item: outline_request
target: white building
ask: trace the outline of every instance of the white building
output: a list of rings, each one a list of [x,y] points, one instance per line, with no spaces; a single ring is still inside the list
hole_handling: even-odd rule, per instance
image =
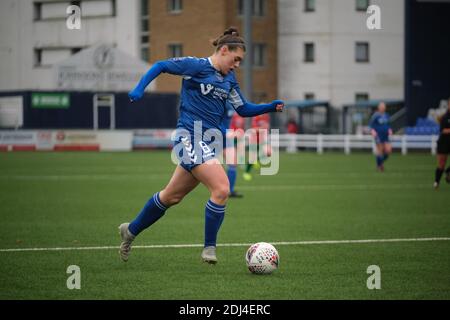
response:
[[[278,93],[281,98],[288,100],[302,100],[308,98],[329,101],[332,106],[340,107],[344,104],[367,99],[404,99],[404,0],[279,0],[279,14]],[[381,30],[369,30],[365,22],[371,16],[366,11],[367,5],[377,5],[381,10]]]
[[[0,91],[9,90],[43,90],[59,89],[55,77],[55,67],[80,51],[101,44],[112,45],[121,52],[137,59],[146,59],[146,49],[148,45],[148,16],[142,10],[141,4],[148,1],[132,0],[88,0],[74,1],[52,0],[1,0],[0,5]],[[66,13],[67,9],[70,5],[77,5],[81,10],[81,29],[70,29],[67,25],[68,17],[75,12]],[[107,65],[109,61],[102,61]]]

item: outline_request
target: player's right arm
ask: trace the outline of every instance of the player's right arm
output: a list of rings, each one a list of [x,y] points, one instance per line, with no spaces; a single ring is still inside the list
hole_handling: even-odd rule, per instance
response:
[[[167,60],[162,60],[155,63],[140,80],[134,89],[130,91],[128,95],[131,101],[135,101],[139,99],[143,96],[145,88],[158,76],[162,73],[167,73],[175,75],[192,76],[196,74],[199,70],[201,66],[200,59],[195,58],[191,57],[184,57],[182,58],[175,58]]]
[[[231,104],[238,114],[243,117],[252,117],[270,112],[282,112],[284,105],[284,101],[280,100],[274,100],[270,103],[266,104],[254,104],[245,100],[238,86],[240,85],[234,84],[229,96],[229,100]]]

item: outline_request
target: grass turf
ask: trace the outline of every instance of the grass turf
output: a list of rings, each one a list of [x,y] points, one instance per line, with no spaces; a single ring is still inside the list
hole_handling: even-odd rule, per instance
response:
[[[450,299],[450,241],[290,245],[279,245],[280,269],[270,276],[254,276],[246,270],[244,258],[247,246],[220,247],[220,243],[243,243],[292,241],[450,237],[450,221],[449,203],[450,187],[443,180],[439,192],[432,189],[435,159],[427,154],[393,155],[386,164],[386,173],[376,173],[374,157],[368,154],[281,154],[279,174],[272,176],[255,175],[251,182],[244,182],[239,176],[236,188],[246,196],[242,199],[229,199],[224,223],[219,235],[218,263],[215,267],[200,262],[201,248],[170,248],[134,249],[128,263],[120,262],[117,249],[65,251],[0,252],[0,299],[326,299]],[[2,220],[0,249],[63,247],[118,246],[117,225],[135,217],[150,196],[167,184],[174,167],[167,152],[102,153],[0,153],[0,216]],[[137,238],[135,245],[198,244],[203,243],[204,207],[209,195],[205,187],[199,186],[178,205],[169,210],[165,217]],[[369,290],[366,285],[368,265],[378,265],[381,270],[381,290]],[[81,290],[67,290],[68,265],[78,265],[81,270]]]

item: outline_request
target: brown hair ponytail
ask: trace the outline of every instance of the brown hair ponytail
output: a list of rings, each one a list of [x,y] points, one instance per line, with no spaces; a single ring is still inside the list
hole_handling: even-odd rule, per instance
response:
[[[245,46],[245,42],[243,38],[239,35],[238,29],[234,27],[228,27],[230,28],[226,29],[224,33],[213,41],[212,44],[216,47],[216,51],[218,51],[222,46],[227,45],[229,50],[232,51],[237,50],[235,49],[240,48],[245,51],[246,50]]]

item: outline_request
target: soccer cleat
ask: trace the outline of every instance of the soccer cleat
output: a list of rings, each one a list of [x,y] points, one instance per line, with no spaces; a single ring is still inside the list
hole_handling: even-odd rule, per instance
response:
[[[216,251],[216,247],[214,246],[208,246],[204,248],[201,255],[201,256],[204,262],[206,262],[210,264],[216,264],[217,262]]]
[[[235,191],[231,192],[229,194],[230,199],[231,198],[242,198],[243,196],[243,195]]]
[[[130,233],[128,228],[129,224],[130,223],[122,223],[119,227],[119,233],[121,237],[122,241],[119,252],[120,254],[121,259],[125,262],[127,262],[131,249],[131,244],[135,237]]]
[[[439,183],[435,182],[433,183],[433,187],[436,191],[439,187]]]
[[[251,181],[252,179],[252,175],[249,173],[245,172],[244,174],[243,172],[243,179],[246,181]]]

